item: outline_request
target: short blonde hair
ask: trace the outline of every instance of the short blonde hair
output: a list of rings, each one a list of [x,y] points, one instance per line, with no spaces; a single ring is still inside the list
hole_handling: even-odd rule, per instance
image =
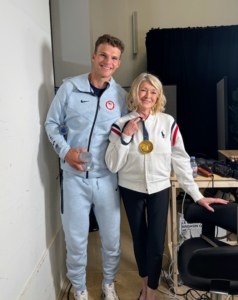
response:
[[[159,79],[155,76],[151,74],[147,73],[141,73],[133,82],[129,92],[127,95],[126,100],[126,104],[129,111],[132,111],[136,109],[137,105],[138,94],[140,85],[145,81],[149,82],[150,84],[154,86],[154,87],[158,93],[158,98],[152,110],[152,113],[155,114],[159,112],[163,112],[165,110],[166,98],[163,92],[163,88],[162,84]]]

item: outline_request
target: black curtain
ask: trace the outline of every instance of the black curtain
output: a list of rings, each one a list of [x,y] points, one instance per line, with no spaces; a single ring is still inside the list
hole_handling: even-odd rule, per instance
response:
[[[225,76],[227,76],[228,95],[228,104],[231,105],[235,102],[232,98],[232,92],[238,88],[238,25],[232,26],[223,26],[217,27],[195,28],[155,29],[151,29],[146,36],[147,64],[147,71],[159,77],[159,78],[164,85],[168,85],[173,84],[177,85],[177,122],[184,139],[185,147],[188,153],[205,153],[211,158],[217,159],[217,128],[216,95],[216,84]],[[232,133],[229,131],[229,149],[238,149]],[[228,124],[228,128],[232,124]],[[228,122],[231,122],[230,117]]]

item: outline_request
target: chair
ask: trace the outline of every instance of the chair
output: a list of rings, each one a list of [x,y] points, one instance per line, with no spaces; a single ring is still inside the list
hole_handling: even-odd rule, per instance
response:
[[[211,206],[215,209],[215,212],[210,212],[205,208],[195,203],[189,205],[185,211],[184,216],[185,220],[189,223],[202,223],[202,233],[201,237],[193,238],[186,240],[180,247],[178,254],[178,268],[180,276],[184,284],[191,288],[202,291],[211,292],[211,300],[221,299],[221,294],[238,295],[238,245],[231,245],[224,242],[220,241],[215,238],[215,226],[223,228],[229,232],[236,233],[237,235],[237,218],[238,204],[229,202],[227,205],[216,204]]]

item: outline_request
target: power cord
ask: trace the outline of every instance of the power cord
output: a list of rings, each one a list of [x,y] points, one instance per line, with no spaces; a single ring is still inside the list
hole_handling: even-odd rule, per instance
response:
[[[167,283],[168,289],[168,293],[164,291],[159,288],[157,288],[158,291],[169,296],[170,298],[175,299],[179,299],[178,296],[184,296],[186,300],[189,300],[188,296],[190,293],[190,295],[193,299],[198,300],[210,299],[210,296],[209,298],[208,293],[200,294],[197,290],[193,289],[188,289],[185,293],[181,294],[175,292],[174,290],[174,286],[171,286],[168,281],[166,276],[164,270],[162,269],[165,282]],[[194,291],[199,297],[199,298],[194,296],[193,293]],[[228,300],[227,298],[226,300]]]
[[[69,299],[70,295],[70,292],[72,287],[72,283],[71,282],[70,288],[69,288],[67,296],[67,300],[70,300],[70,297]]]
[[[60,300],[64,300],[63,299],[69,286],[71,285],[72,286],[71,282],[69,280],[66,286],[62,296]],[[71,290],[71,287],[70,288]]]
[[[190,234],[190,238],[191,236],[191,230],[187,228],[184,232],[182,232],[182,228],[181,227],[180,234],[180,242],[177,248],[178,248],[177,251],[179,248],[185,240],[187,240],[186,234],[189,230]],[[182,204],[181,213],[181,217],[184,218],[184,204],[186,196],[186,192],[185,192],[183,197]]]

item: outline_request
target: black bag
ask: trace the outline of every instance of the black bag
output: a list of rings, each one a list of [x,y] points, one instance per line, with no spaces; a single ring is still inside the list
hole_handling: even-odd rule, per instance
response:
[[[230,162],[229,165],[233,171],[232,177],[236,179],[238,179],[238,163],[236,162]]]
[[[232,168],[228,165],[220,162],[214,162],[212,166],[212,172],[222,177],[233,177],[233,172]]]

